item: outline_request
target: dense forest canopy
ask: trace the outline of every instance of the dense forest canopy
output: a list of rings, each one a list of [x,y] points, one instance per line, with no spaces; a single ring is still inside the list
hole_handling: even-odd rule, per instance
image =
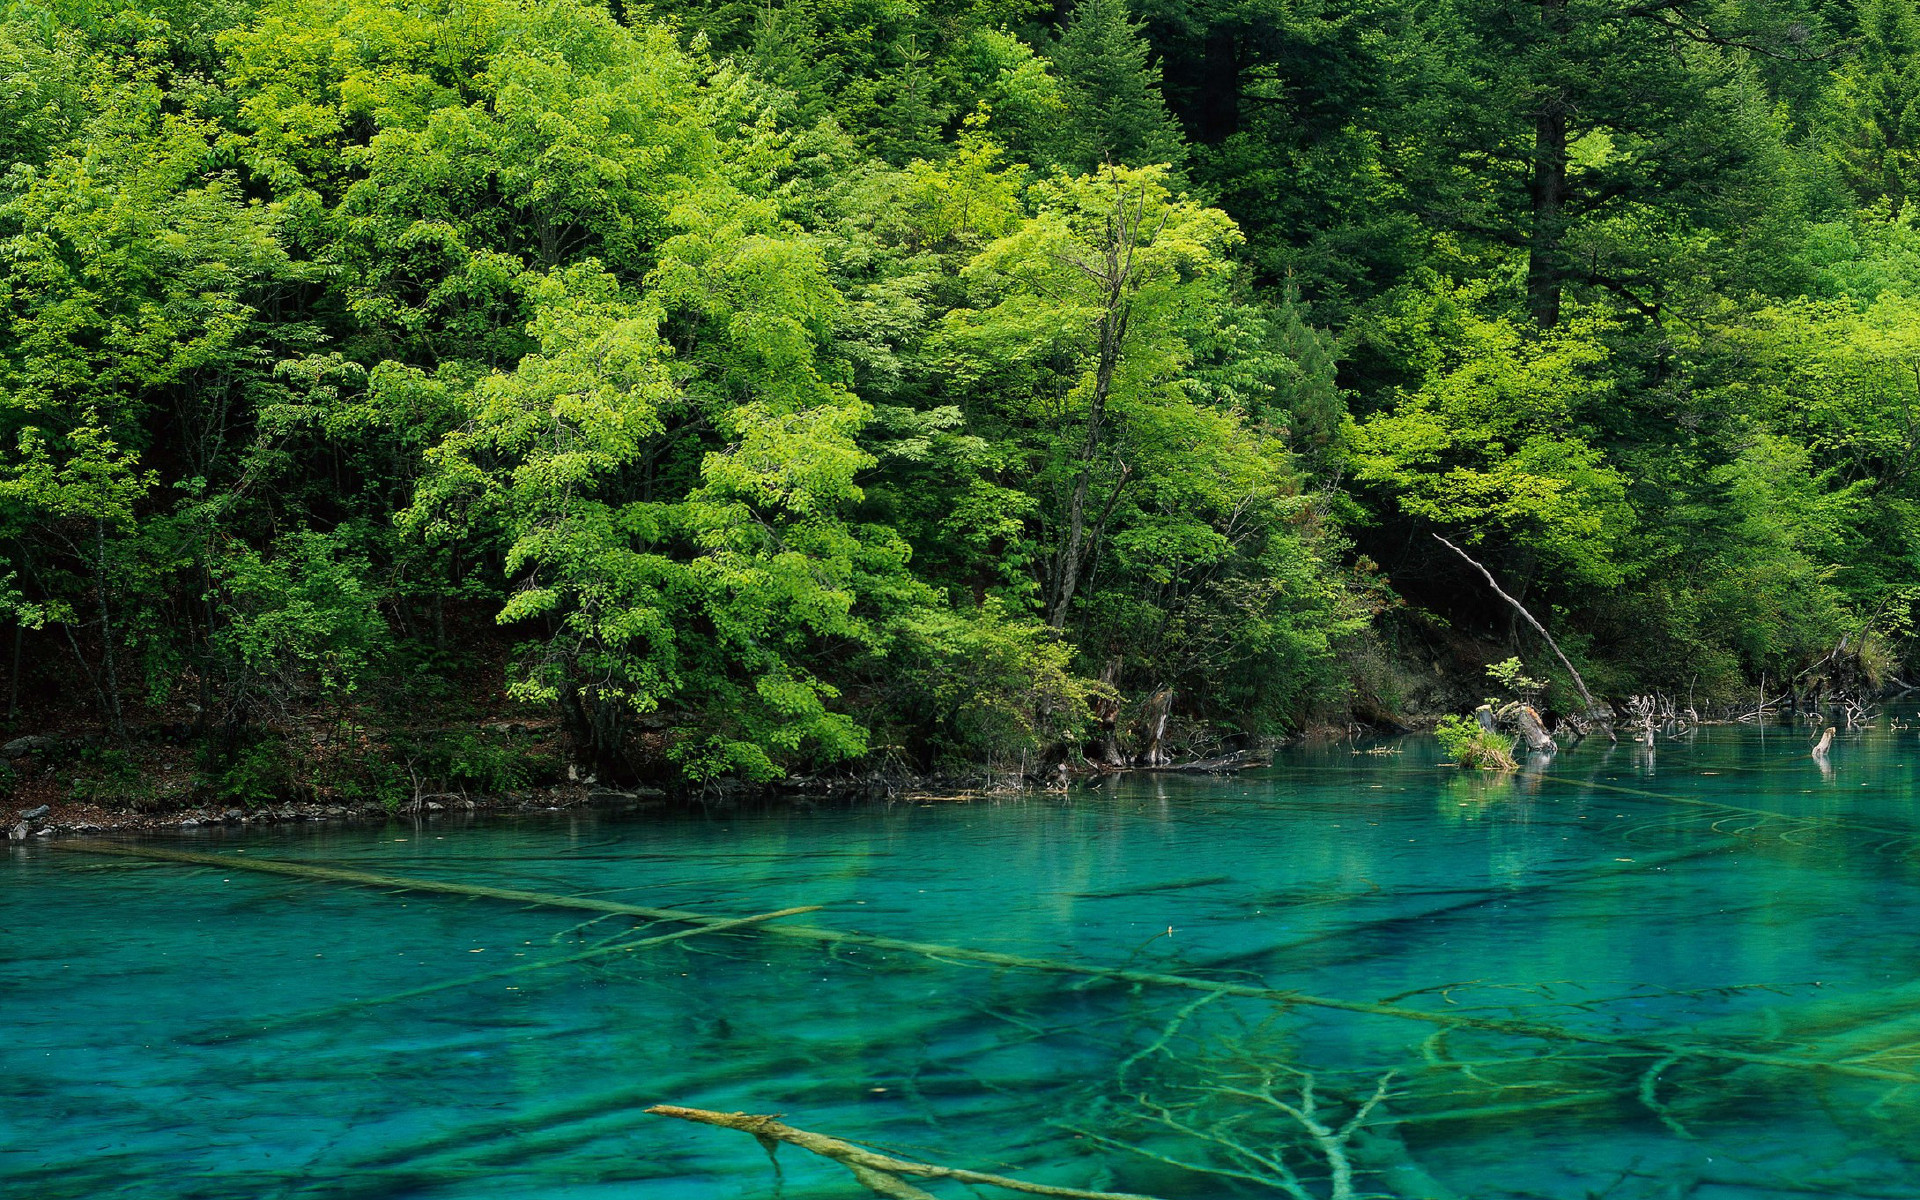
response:
[[[1599,693],[1664,688],[1710,702],[1847,655],[1876,679],[1905,669],[1920,574],[1920,6],[1913,0],[1217,0],[1077,0],[676,0],[4,0],[0,44],[0,594],[12,729],[74,721],[97,730],[94,788],[153,799],[127,748],[170,728],[200,756],[188,788],[246,800],[299,787],[387,797],[427,776],[500,787],[548,769],[478,726],[514,713],[566,730],[568,757],[601,772],[763,780],[843,762],[909,768],[1124,754],[1136,712],[1169,703],[1192,745],[1434,709],[1436,681],[1518,652],[1570,703],[1566,672],[1435,533],[1464,547],[1552,629]]]

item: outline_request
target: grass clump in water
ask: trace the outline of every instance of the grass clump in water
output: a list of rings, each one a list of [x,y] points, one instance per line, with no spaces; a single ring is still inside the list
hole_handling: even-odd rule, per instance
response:
[[[1514,741],[1507,736],[1485,728],[1474,719],[1455,716],[1444,716],[1436,725],[1434,732],[1444,751],[1463,769],[1508,770],[1516,769],[1518,764],[1513,755]]]

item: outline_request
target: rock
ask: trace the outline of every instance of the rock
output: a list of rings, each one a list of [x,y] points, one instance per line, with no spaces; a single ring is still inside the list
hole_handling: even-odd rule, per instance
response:
[[[223,812],[222,817],[223,820],[236,822],[244,820],[245,814],[240,808],[228,808]]]
[[[48,815],[51,809],[48,805],[43,804],[33,808],[19,811],[19,817],[25,821],[35,821]]]
[[[58,740],[51,737],[36,735],[29,735],[14,739],[0,746],[0,757],[13,758],[36,752],[55,749],[59,744]]]
[[[10,836],[12,840],[23,841],[27,839],[30,834],[30,826],[24,821],[15,825],[10,832]]]

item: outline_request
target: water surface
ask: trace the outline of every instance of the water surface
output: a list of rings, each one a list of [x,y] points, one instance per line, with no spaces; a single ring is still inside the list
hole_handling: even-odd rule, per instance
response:
[[[1900,727],[1843,735],[1823,772],[1798,730],[1725,727],[1656,747],[1586,745],[1508,780],[1462,776],[1416,738],[1371,754],[1344,743],[1288,753],[1275,767],[1232,778],[1155,777],[1011,799],[540,817],[181,835],[144,843],[737,915],[819,904],[808,924],[1036,957],[1256,984],[1374,1010],[1240,998],[751,935],[709,935],[509,976],[489,973],[634,938],[635,918],[82,854],[37,844],[11,850],[0,873],[0,1196],[635,1199],[864,1195],[841,1169],[788,1147],[778,1176],[751,1137],[643,1114],[655,1101],[764,1114],[917,1159],[1167,1198],[1328,1195],[1334,1159],[1349,1161],[1354,1192],[1409,1197],[1920,1197],[1920,938],[1918,735]]]

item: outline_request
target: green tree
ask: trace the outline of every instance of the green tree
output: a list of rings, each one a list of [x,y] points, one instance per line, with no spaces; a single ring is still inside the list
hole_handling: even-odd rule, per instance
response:
[[[1834,77],[1824,116],[1826,154],[1863,202],[1884,201],[1896,212],[1915,196],[1920,184],[1920,13],[1911,0],[1865,0],[1858,12],[1860,34],[1858,51]]]
[[[1126,0],[1079,0],[1053,52],[1066,111],[1055,153],[1059,161],[1086,172],[1108,164],[1139,166],[1180,162],[1184,155],[1177,125],[1167,111],[1160,93],[1159,74],[1139,24],[1129,13]]]

